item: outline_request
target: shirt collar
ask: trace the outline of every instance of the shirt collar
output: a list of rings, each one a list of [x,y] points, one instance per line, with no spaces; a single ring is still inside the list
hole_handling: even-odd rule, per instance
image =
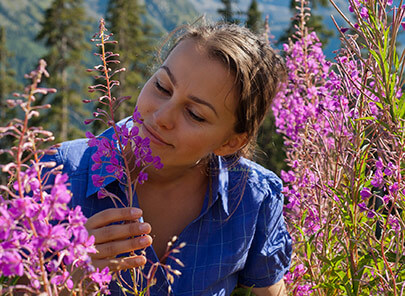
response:
[[[212,192],[213,196],[212,203],[213,205],[219,198],[223,209],[226,215],[229,216],[229,195],[228,197],[229,189],[228,191],[229,185],[229,170],[227,161],[221,157],[215,156],[211,163],[211,168]]]

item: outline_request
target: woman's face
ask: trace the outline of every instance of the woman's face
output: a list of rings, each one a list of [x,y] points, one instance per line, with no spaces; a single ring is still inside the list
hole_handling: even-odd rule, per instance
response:
[[[142,90],[138,98],[137,105],[144,122],[141,133],[151,139],[151,148],[154,155],[159,155],[165,167],[192,167],[201,159],[213,152],[219,155],[225,155],[234,153],[243,145],[244,135],[234,133],[236,102],[236,93],[233,86],[234,76],[218,61],[208,58],[202,46],[194,40],[184,40],[172,51],[164,63],[148,81]]]

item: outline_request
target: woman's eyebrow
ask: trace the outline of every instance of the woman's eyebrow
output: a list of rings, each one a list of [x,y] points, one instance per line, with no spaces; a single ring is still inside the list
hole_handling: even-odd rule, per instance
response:
[[[171,71],[167,66],[163,65],[160,68],[165,70],[167,73],[171,81],[176,88],[177,86],[177,81]]]
[[[206,101],[202,99],[192,95],[189,95],[188,98],[197,103],[205,105],[211,109],[215,114],[218,118],[218,114],[213,105]],[[165,70],[170,79],[172,83],[176,88],[177,85],[177,81],[175,77],[171,71],[166,65],[162,65],[160,68]]]

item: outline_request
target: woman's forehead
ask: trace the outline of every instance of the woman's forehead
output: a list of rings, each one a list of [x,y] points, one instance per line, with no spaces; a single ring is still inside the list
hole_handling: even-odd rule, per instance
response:
[[[235,77],[223,63],[217,59],[208,56],[207,50],[203,46],[201,42],[191,39],[187,39],[180,42],[169,55],[162,66],[159,71],[166,72],[164,75],[168,75],[171,80],[184,90],[195,96],[211,101],[220,108],[224,107],[233,114],[236,107],[236,96]]]

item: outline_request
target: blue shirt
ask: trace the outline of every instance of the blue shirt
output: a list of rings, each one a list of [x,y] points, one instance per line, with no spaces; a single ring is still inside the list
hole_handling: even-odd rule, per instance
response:
[[[229,295],[238,283],[248,286],[263,287],[272,285],[280,281],[289,268],[292,250],[292,244],[283,217],[283,200],[281,180],[272,172],[249,160],[242,158],[231,165],[226,159],[219,157],[213,164],[214,172],[211,177],[212,191],[212,203],[209,202],[209,192],[208,187],[201,214],[185,228],[178,237],[177,244],[185,241],[186,245],[175,256],[183,262],[184,267],[179,266],[173,259],[168,258],[166,263],[182,273],[171,286],[173,295]],[[96,171],[91,170],[92,164],[91,155],[96,151],[96,147],[88,147],[86,138],[63,143],[55,155],[46,158],[64,165],[63,172],[68,174],[72,198],[70,207],[80,205],[85,216],[90,217],[100,211],[115,206],[109,198],[97,199],[97,188],[93,186],[91,175],[98,174],[104,176],[108,174],[103,167]],[[168,295],[168,282],[163,269],[159,268],[156,274],[157,284],[151,287],[150,295]],[[118,196],[126,203],[125,195],[116,179],[106,179],[104,187]],[[147,258],[152,262],[159,262],[152,247],[147,247],[146,252]],[[115,282],[110,285],[112,295],[123,295]],[[111,138],[113,130],[109,129],[101,135]],[[124,278],[131,283],[129,272],[124,272]],[[149,261],[145,267],[145,273],[150,268],[151,264]],[[134,206],[138,205],[136,194],[134,194]]]

